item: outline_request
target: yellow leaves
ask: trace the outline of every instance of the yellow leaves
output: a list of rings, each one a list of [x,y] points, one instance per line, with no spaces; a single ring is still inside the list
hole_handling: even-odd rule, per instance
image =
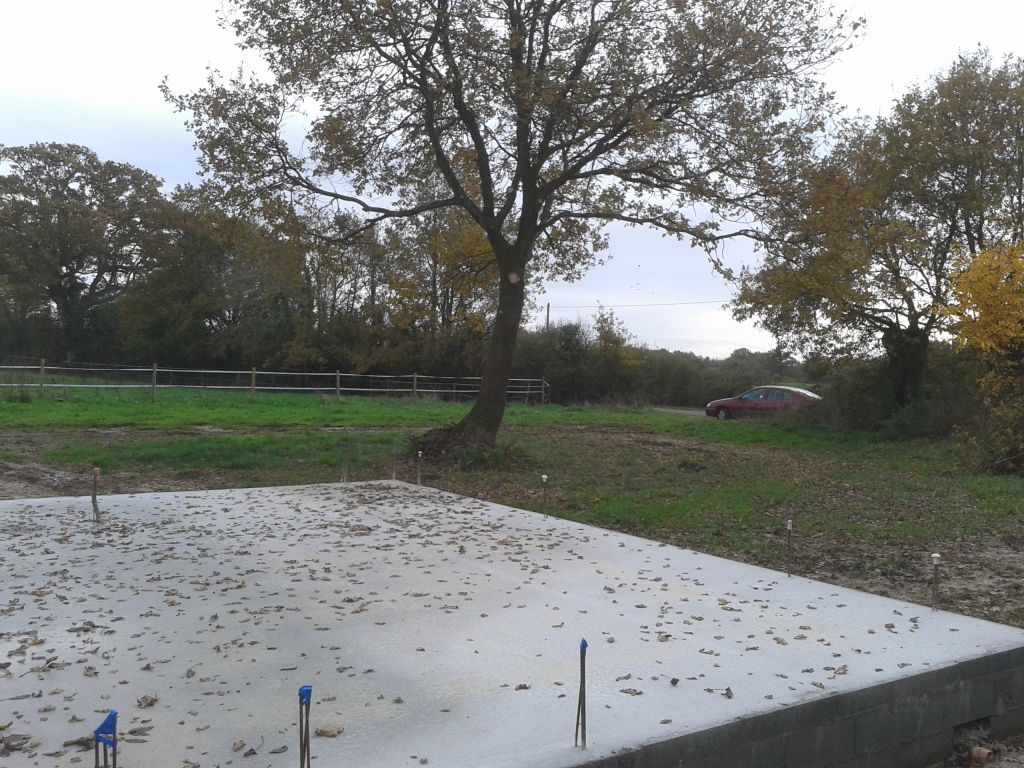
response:
[[[497,282],[498,271],[493,252],[484,232],[463,214],[450,210],[434,213],[418,227],[395,228],[389,244],[388,268],[381,278],[387,285],[379,297],[380,321],[373,326],[378,337],[373,353],[373,364],[398,365],[418,354],[430,355],[475,354],[476,345],[487,333],[487,319],[493,308],[493,288]]]
[[[956,320],[957,341],[963,346],[978,351],[988,370],[979,382],[987,417],[983,434],[969,442],[984,460],[983,467],[987,470],[1020,473],[1024,467],[1024,378],[1020,375],[1024,362],[1024,241],[1011,244],[1002,244],[973,256],[963,256],[958,265],[961,269],[951,280],[953,299],[945,312]]]
[[[453,152],[451,156],[451,167],[459,179],[466,192],[472,197],[478,199],[480,195],[481,183],[481,175],[478,155],[474,148],[466,146]]]
[[[958,341],[965,347],[977,349],[989,365],[1000,366],[1008,356],[1014,355],[1024,349],[1024,241],[1012,244],[1000,245],[974,256],[961,258],[960,271],[951,278],[951,285],[953,298],[946,312],[956,320]]]
[[[478,271],[493,259],[492,250],[483,230],[469,222],[460,222],[449,228],[435,232],[432,238],[432,245],[439,262],[449,267],[469,266]]]

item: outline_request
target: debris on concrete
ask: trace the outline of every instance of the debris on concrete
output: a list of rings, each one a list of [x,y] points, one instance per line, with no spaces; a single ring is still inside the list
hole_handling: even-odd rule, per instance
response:
[[[11,746],[48,755],[68,749],[69,722],[92,725],[98,711],[120,710],[124,729],[151,728],[123,744],[125,764],[146,764],[150,754],[175,764],[223,765],[267,739],[275,748],[258,752],[272,768],[292,764],[282,746],[296,742],[294,699],[299,685],[313,682],[318,693],[310,717],[323,734],[312,746],[323,765],[362,764],[368,754],[379,768],[408,766],[411,755],[453,768],[530,766],[564,768],[748,717],[904,679],[999,651],[1024,647],[1024,631],[783,574],[588,526],[403,483],[385,482],[103,497],[103,522],[92,524],[89,496],[0,502],[0,524],[5,532],[0,561],[0,659],[9,664],[0,683]],[[572,746],[576,700],[563,692],[578,683],[578,638],[616,638],[592,646],[587,685],[591,732],[586,754]]]

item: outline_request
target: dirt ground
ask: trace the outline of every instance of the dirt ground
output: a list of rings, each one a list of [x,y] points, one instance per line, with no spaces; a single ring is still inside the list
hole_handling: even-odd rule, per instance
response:
[[[953,542],[943,553],[941,608],[1001,623],[1024,625],[1024,558],[1017,544],[996,539]],[[927,604],[932,600],[929,579],[918,564],[927,561],[929,553],[902,550],[880,551],[875,547],[861,552],[845,543],[841,548],[828,542],[802,541],[799,561],[794,563],[794,571],[804,576],[876,594]],[[49,447],[84,437],[82,431],[0,430],[0,456],[13,454],[29,459],[16,462],[0,459],[0,499],[12,499],[88,495],[92,483],[88,473],[74,473],[33,460]],[[101,494],[114,494],[237,487],[239,475],[202,471],[154,474],[123,472],[102,480]],[[995,754],[984,764],[996,768],[1024,768],[1024,746],[993,744]],[[447,490],[479,497],[487,496],[486,489],[467,486],[464,479],[441,474],[434,484]],[[143,438],[129,430],[117,430],[117,441]],[[968,759],[951,759],[945,765],[972,765]],[[89,430],[91,438],[100,442],[105,436],[98,430]],[[663,537],[668,543],[684,544],[669,533]],[[146,430],[146,439],[162,435],[154,430]],[[259,484],[253,477],[247,477],[245,485]]]

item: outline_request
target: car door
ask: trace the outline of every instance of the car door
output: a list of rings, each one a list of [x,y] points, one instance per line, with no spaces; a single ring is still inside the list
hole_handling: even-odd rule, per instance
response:
[[[768,397],[766,401],[766,414],[775,414],[788,410],[790,403],[789,397],[791,397],[790,393],[784,390],[774,388],[768,389]]]
[[[776,412],[777,401],[773,400],[772,394],[777,390],[763,387],[758,389],[759,397],[755,401],[754,415],[763,416],[768,416]]]
[[[764,411],[767,393],[765,388],[760,387],[751,390],[738,397],[739,411],[737,415],[748,416],[752,416],[761,415]]]

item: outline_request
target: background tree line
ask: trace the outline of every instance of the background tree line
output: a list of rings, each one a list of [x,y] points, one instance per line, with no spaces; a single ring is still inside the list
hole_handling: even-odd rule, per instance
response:
[[[724,359],[709,358],[689,352],[651,349],[637,343],[611,310],[600,308],[592,321],[561,322],[547,329],[524,330],[517,351],[513,374],[520,376],[542,376],[549,383],[552,401],[563,403],[586,403],[655,404],[677,406],[702,406],[710,400],[737,394],[756,385],[768,383],[805,383],[807,375],[803,364],[780,352],[753,352],[745,348],[737,349]]]
[[[381,228],[356,243],[336,244],[313,234],[315,223],[286,205],[234,209],[213,187],[181,187],[164,196],[159,180],[142,169],[101,160],[89,149],[76,145],[42,144],[0,150],[0,251],[0,353],[61,360],[158,362],[172,366],[279,367],[296,370],[393,371],[464,375],[479,373],[481,349],[492,315],[490,288],[495,278],[484,242],[456,215],[440,215]]]
[[[85,146],[49,144],[0,149],[8,170],[0,180],[0,355],[62,360],[221,368],[278,367],[290,370],[478,375],[493,312],[494,269],[486,240],[457,215],[439,213],[389,225],[354,243],[336,244],[314,234],[321,227],[287,206],[234,210],[216,188],[183,186],[164,196],[158,179],[139,168],[101,160]],[[591,322],[561,323],[548,330],[524,330],[514,361],[513,375],[548,379],[555,403],[603,402],[694,405],[770,380],[800,381],[800,366],[789,357],[740,349],[724,360],[640,347],[611,311],[600,309]]]
[[[217,368],[281,367],[289,370],[479,375],[493,312],[494,269],[484,239],[461,218],[446,213],[388,225],[356,243],[334,243],[315,234],[320,226],[286,206],[234,210],[215,187],[181,187],[164,196],[158,180],[139,168],[102,161],[85,147],[52,144],[0,149],[9,170],[0,179],[0,356]],[[723,360],[646,347],[636,342],[611,310],[600,308],[591,321],[563,322],[547,329],[522,330],[512,369],[513,376],[546,378],[554,403],[616,402],[693,406],[764,383],[796,383],[828,394],[815,419],[836,428],[895,428],[906,434],[948,433],[957,425],[972,421],[984,394],[976,384],[982,379],[1005,410],[1008,386],[997,385],[973,349],[954,350],[949,341],[929,341],[931,366],[920,377],[916,399],[900,408],[888,360],[867,345],[842,351],[806,348],[802,362],[781,350],[761,353],[739,348]],[[1020,260],[1018,250],[999,251],[1004,262],[962,256],[956,271],[960,310],[946,309],[944,324],[986,307],[984,320],[1001,317],[1009,296],[1024,295],[1019,283],[1003,279]],[[1021,344],[1009,331],[1022,326],[1014,320],[999,326],[1003,363],[988,366],[1008,377]]]

